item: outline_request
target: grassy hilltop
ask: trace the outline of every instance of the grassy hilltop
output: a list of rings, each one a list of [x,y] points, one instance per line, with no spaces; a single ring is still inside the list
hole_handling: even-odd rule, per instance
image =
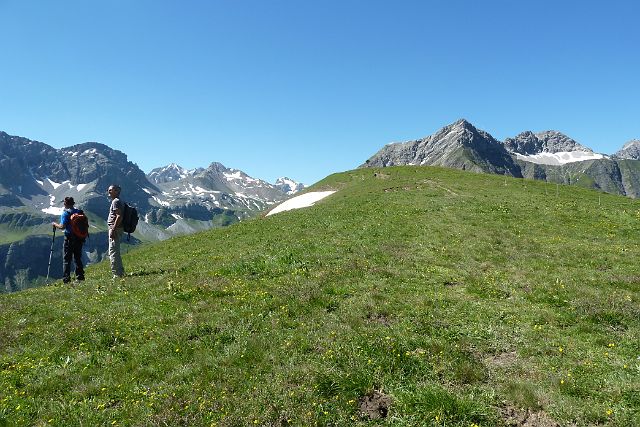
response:
[[[316,205],[139,248],[124,256],[127,278],[112,283],[106,262],[89,268],[86,282],[74,287],[58,285],[0,296],[0,425],[129,425],[306,426],[319,425],[470,426],[640,425],[640,204],[634,200],[578,188],[438,168],[399,167],[357,170],[329,176],[311,190],[339,190]]]

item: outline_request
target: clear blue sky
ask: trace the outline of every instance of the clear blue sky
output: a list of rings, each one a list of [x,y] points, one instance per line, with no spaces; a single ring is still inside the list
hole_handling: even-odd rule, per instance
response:
[[[0,130],[59,148],[94,140],[123,151],[145,171],[174,162],[191,169],[216,161],[271,182],[283,175],[310,184],[332,173],[357,167],[387,143],[422,138],[462,117],[501,140],[524,131],[558,130],[597,151],[611,155],[629,140],[640,137],[640,2],[635,0],[582,1],[336,0],[160,0],[58,1],[0,0]]]

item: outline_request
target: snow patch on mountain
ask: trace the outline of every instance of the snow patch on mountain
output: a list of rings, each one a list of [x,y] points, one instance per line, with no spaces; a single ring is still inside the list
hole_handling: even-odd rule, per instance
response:
[[[47,180],[51,186],[55,189],[56,189],[60,186],[64,184],[68,184],[70,182],[68,181],[64,181],[63,183],[59,183],[55,182],[48,178],[47,179]]]
[[[53,215],[57,215],[57,216],[61,215],[63,211],[63,207],[50,206],[50,207],[43,209],[41,209],[42,212]]]
[[[236,171],[232,173],[225,173],[223,174],[226,178],[228,180],[242,179],[241,171]]]
[[[156,196],[152,196],[152,199],[160,205],[166,207],[170,207],[171,205],[172,204],[167,201],[163,200]]]
[[[246,188],[255,188],[248,185],[250,184],[257,184],[257,188],[263,187],[264,181],[257,179],[252,178],[241,171],[232,169],[230,169],[229,172],[223,172],[223,175],[227,181],[241,181]]]
[[[604,155],[592,152],[582,151],[571,151],[569,152],[559,152],[553,153],[545,152],[529,155],[524,155],[517,153],[515,153],[518,159],[532,163],[548,165],[564,165],[570,163],[590,160],[594,160],[606,158]]]
[[[309,207],[313,205],[318,201],[323,199],[336,192],[334,191],[324,191],[322,192],[311,192],[300,195],[289,199],[277,206],[266,215],[267,216],[286,211],[300,208]]]

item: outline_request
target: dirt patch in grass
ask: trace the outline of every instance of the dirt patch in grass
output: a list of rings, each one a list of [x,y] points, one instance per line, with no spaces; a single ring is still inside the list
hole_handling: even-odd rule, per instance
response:
[[[391,397],[375,389],[373,392],[359,398],[358,405],[360,417],[367,418],[373,420],[382,419],[387,417],[392,401]]]
[[[387,327],[391,325],[391,319],[387,316],[383,314],[375,313],[371,313],[367,315],[367,320],[372,323],[377,323]]]
[[[533,411],[529,409],[525,410],[520,409],[510,406],[505,406],[500,411],[501,415],[505,422],[505,426],[524,427],[560,427],[560,424],[554,420],[544,411]]]
[[[517,352],[513,351],[511,352],[506,352],[494,355],[486,359],[486,363],[490,366],[494,366],[500,368],[513,366],[518,360]]]
[[[443,283],[445,287],[454,287],[462,285],[462,282],[461,282],[454,280],[447,280],[443,282]]]

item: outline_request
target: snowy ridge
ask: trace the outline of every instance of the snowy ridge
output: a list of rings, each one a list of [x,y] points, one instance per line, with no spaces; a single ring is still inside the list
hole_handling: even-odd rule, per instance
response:
[[[573,151],[569,152],[558,152],[554,153],[544,152],[536,154],[524,155],[518,153],[514,153],[518,159],[537,164],[552,165],[564,165],[569,163],[578,162],[589,160],[594,160],[606,158],[604,155],[592,152],[582,151]]]

